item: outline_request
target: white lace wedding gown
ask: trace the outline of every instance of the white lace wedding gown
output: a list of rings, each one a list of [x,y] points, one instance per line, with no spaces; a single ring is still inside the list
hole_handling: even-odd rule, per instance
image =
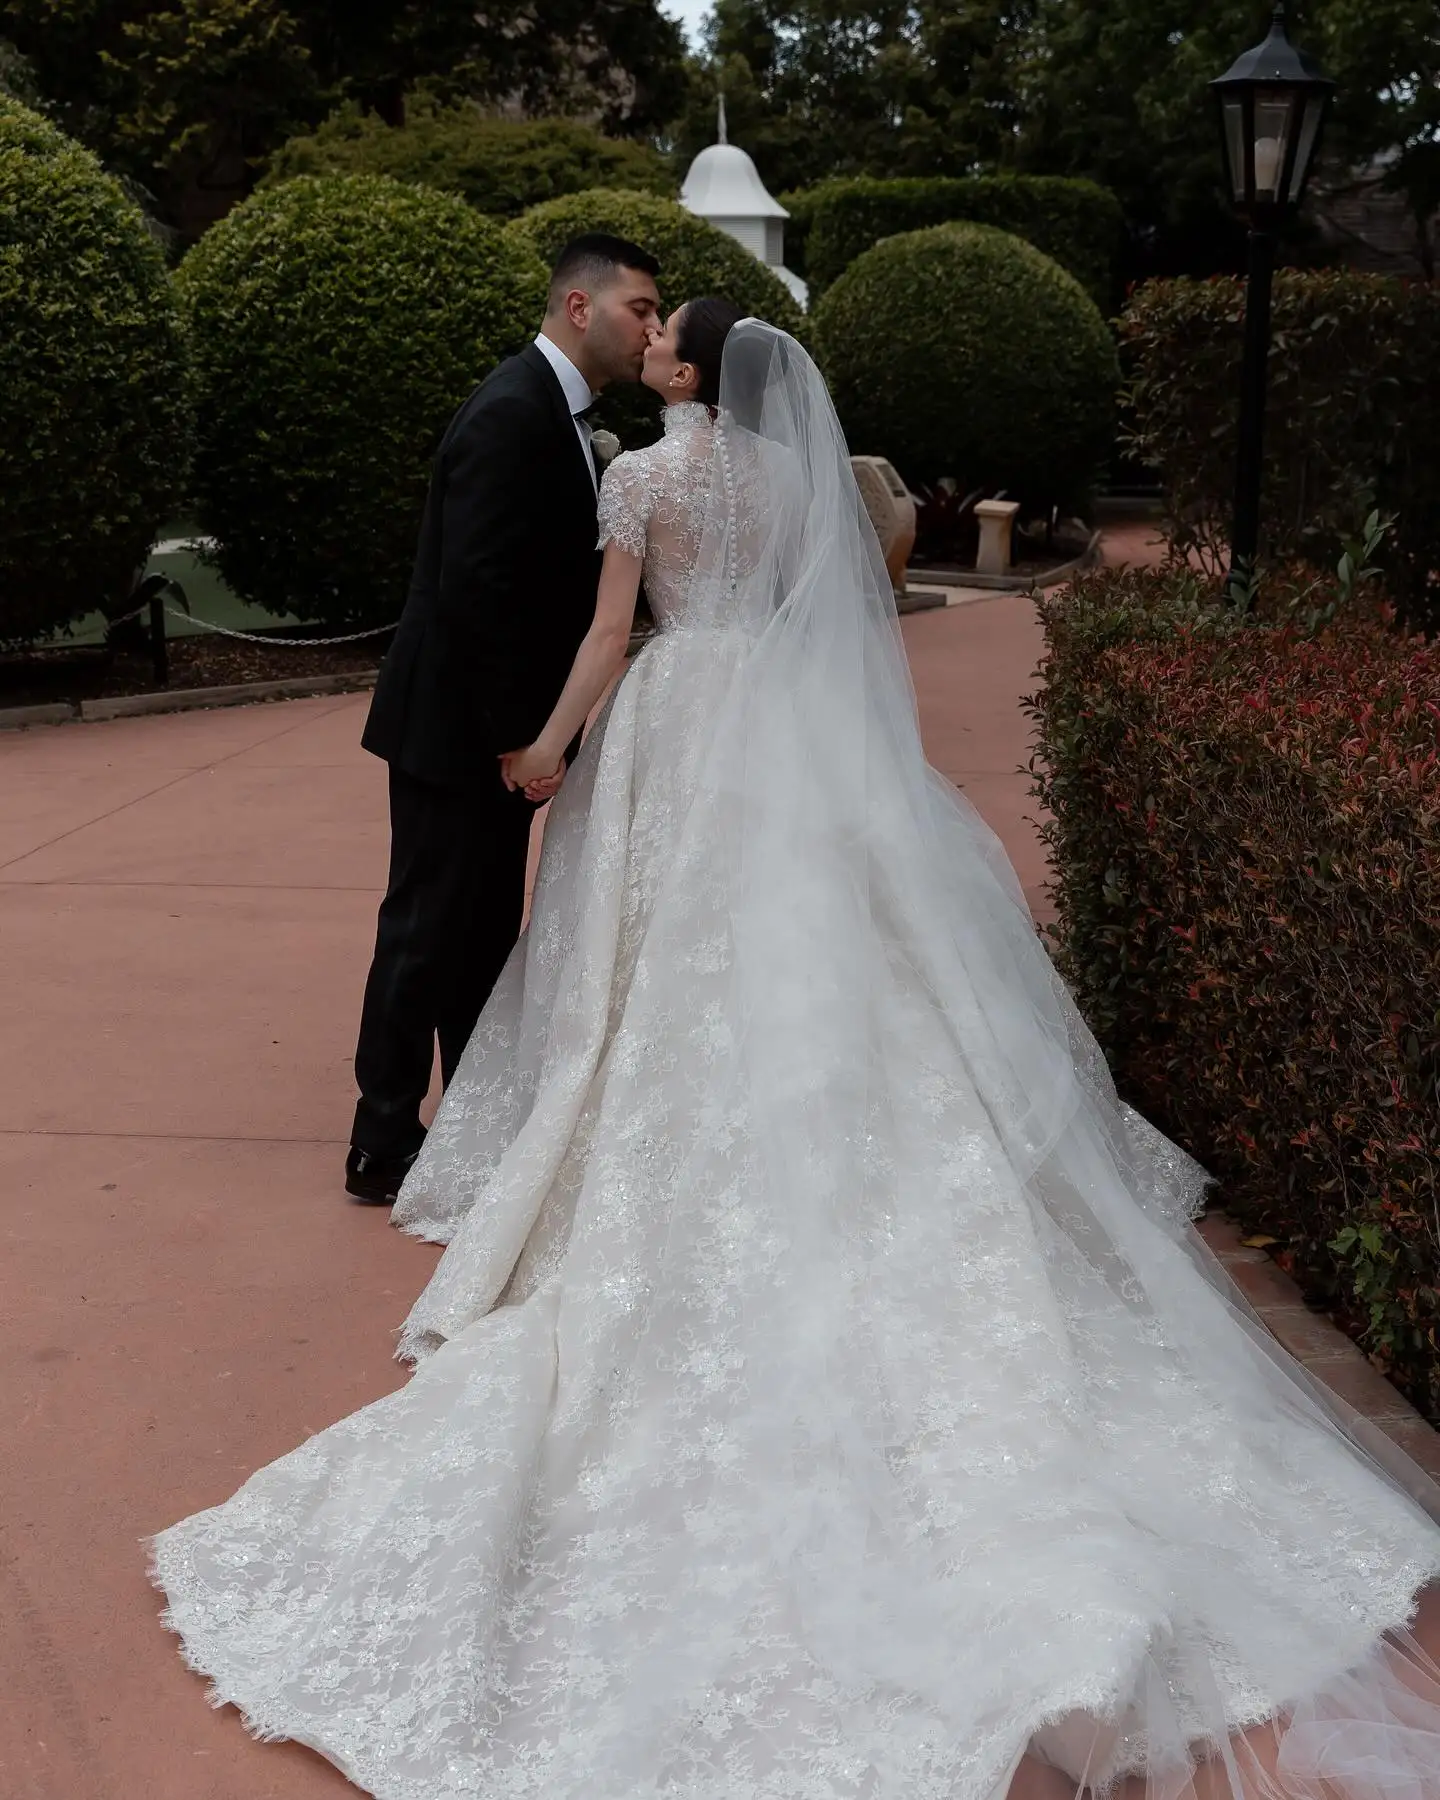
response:
[[[887,591],[818,377],[789,339],[749,323],[732,336],[720,433],[703,407],[670,408],[662,443],[613,464],[602,485],[602,533],[639,553],[660,629],[621,683],[551,812],[533,913],[395,1210],[397,1224],[449,1247],[403,1330],[412,1380],[259,1472],[231,1499],[160,1534],[153,1562],[188,1659],[261,1735],[309,1743],[381,1800],[993,1800],[1028,1747],[1095,1791],[1125,1775],[1161,1797],[1236,1728],[1274,1718],[1287,1794],[1327,1800],[1431,1800],[1440,1792],[1440,1708],[1400,1635],[1440,1561],[1440,1530],[1367,1456],[1253,1319],[1191,1230],[1201,1171],[1115,1100],[1102,1063],[1036,941],[1014,878],[989,832],[919,756]]]

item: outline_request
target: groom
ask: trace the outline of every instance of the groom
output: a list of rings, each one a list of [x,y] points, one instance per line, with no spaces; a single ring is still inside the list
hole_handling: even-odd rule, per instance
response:
[[[543,330],[533,343],[498,367],[453,417],[436,457],[409,596],[381,670],[361,743],[389,764],[390,867],[364,999],[355,1066],[360,1093],[346,1166],[346,1190],[361,1203],[392,1202],[425,1137],[419,1109],[428,1089],[437,1037],[446,1085],[519,933],[533,802],[501,782],[499,756],[533,741],[546,722],[593,616],[600,566],[596,505],[598,472],[583,414],[605,386],[639,379],[649,333],[660,325],[656,261],[640,247],[616,237],[592,233],[569,242],[553,266]]]

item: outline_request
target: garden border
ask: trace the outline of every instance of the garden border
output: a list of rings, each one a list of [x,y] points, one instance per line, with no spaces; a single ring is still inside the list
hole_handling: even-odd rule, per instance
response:
[[[365,670],[327,675],[284,677],[247,683],[183,689],[156,689],[128,695],[104,696],[89,700],[39,703],[0,709],[0,731],[79,722],[100,722],[123,717],[148,716],[194,710],[364,691],[374,687],[378,671]],[[941,607],[948,603],[939,595],[913,593],[897,596],[897,611],[902,614]],[[651,633],[634,633],[626,654],[632,657],[649,639]]]
[[[1101,547],[1104,531],[1098,527],[1092,530],[1086,547],[1078,556],[1039,573],[1020,576],[992,575],[970,570],[941,567],[918,567],[910,571],[920,586],[932,584],[947,587],[980,588],[1012,593],[1035,593],[1064,582],[1078,573],[1098,566],[1101,560]]]
[[[76,702],[46,703],[0,709],[0,730],[76,722],[101,722],[113,719],[237,705],[272,700],[285,700],[361,691],[375,686],[376,670],[306,677],[292,677],[245,683],[186,689],[161,689],[128,695],[116,695]]]

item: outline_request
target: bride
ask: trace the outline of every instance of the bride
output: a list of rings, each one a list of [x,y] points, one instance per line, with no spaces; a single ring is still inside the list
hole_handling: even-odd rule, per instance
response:
[[[189,1661],[261,1736],[308,1743],[379,1800],[1066,1800],[1433,1800],[1440,1792],[1440,1671],[1429,1589],[1440,1570],[1439,1505],[1420,1473],[1348,1420],[1266,1334],[1191,1228],[1205,1176],[1116,1098],[1102,1060],[1037,940],[1012,871],[979,817],[924,761],[887,578],[822,378],[795,340],[716,301],[694,301],[652,342],[645,379],[671,402],[661,443],[614,461],[602,486],[604,565],[594,625],[546,732],[504,766],[516,786],[545,777],[619,666],[641,573],[660,628],[620,683],[551,810],[533,912],[396,1206],[397,1224],[449,1247],[401,1333],[412,1380],[254,1475],[233,1498],[160,1534],[153,1564]]]

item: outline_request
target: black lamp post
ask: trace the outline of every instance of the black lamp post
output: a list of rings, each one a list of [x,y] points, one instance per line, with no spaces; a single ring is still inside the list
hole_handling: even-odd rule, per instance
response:
[[[1247,303],[1235,499],[1229,584],[1232,599],[1242,603],[1250,593],[1258,545],[1266,380],[1276,233],[1281,222],[1299,206],[1312,170],[1335,84],[1323,76],[1313,60],[1290,43],[1285,30],[1285,7],[1277,4],[1267,38],[1241,56],[1224,76],[1209,84],[1217,99],[1227,179],[1233,204],[1249,221]]]

